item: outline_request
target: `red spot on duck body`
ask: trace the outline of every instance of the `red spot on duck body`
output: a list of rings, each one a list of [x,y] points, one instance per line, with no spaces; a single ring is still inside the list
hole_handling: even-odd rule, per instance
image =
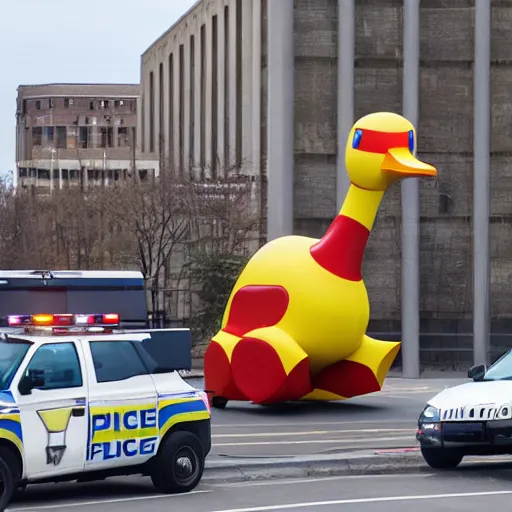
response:
[[[222,330],[236,336],[243,337],[246,333],[255,329],[273,326],[277,324],[283,317],[288,307],[289,301],[289,296],[287,290],[281,286],[265,285],[249,285],[241,288],[236,292],[232,300],[228,320],[226,325]]]

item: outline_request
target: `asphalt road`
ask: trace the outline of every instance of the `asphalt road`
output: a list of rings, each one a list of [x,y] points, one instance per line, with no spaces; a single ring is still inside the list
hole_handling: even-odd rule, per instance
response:
[[[153,512],[163,512],[172,509],[190,512],[258,512],[288,510],[298,510],[336,512],[380,512],[387,509],[396,512],[432,512],[479,512],[483,510],[509,510],[512,497],[512,466],[499,464],[492,467],[464,465],[457,471],[438,473],[428,471],[418,474],[349,476],[314,479],[259,481],[232,484],[202,485],[187,495],[162,496],[153,494],[147,479],[116,481],[78,486],[74,484],[52,488],[28,490],[24,502],[13,503],[9,511],[59,510],[63,512],[93,511],[108,512],[137,512],[143,509]]]
[[[296,455],[339,453],[356,449],[407,448],[415,446],[416,421],[427,400],[446,387],[450,387],[465,381],[460,379],[450,379],[408,380],[395,378],[387,380],[381,392],[342,402],[322,403],[292,403],[267,406],[258,406],[248,403],[230,402],[225,410],[212,410],[212,448],[211,457],[284,457]],[[191,381],[197,387],[202,387],[202,381]]]

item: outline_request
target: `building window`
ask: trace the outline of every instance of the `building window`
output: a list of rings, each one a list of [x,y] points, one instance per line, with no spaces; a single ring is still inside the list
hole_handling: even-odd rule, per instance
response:
[[[160,63],[159,68],[159,121],[158,142],[158,146],[160,154],[163,155],[165,146],[164,141],[164,86],[164,80],[163,63]]]
[[[174,141],[174,90],[175,92],[174,83],[174,69],[173,52],[169,56],[169,125],[168,129],[169,145],[169,152],[173,162],[174,162],[174,152],[175,148]]]
[[[226,170],[228,168],[229,160],[230,122],[230,108],[229,110],[230,102],[230,64],[229,66],[230,53],[229,36],[230,38],[229,25],[229,7],[225,5],[224,12],[224,88],[224,113],[223,111],[225,129],[224,127],[224,166]]]
[[[200,162],[199,162],[202,174],[204,173],[205,163],[205,129],[206,107],[206,27],[204,23],[200,29]]]
[[[74,99],[70,98],[65,98],[64,100],[64,104],[65,108],[67,108],[74,105]]]
[[[237,166],[241,166],[242,156],[242,36],[241,32],[242,28],[242,0],[236,0],[236,28],[237,32],[236,37],[236,126],[236,138],[235,157]]]
[[[56,144],[57,148],[62,149],[67,149],[67,129],[66,127],[58,126],[57,129],[57,139]]]
[[[155,107],[155,102],[154,79],[154,73],[150,71],[149,78],[149,86],[150,90],[149,109],[149,152],[155,152],[155,142],[154,138],[155,134],[155,117],[154,113]]]
[[[101,101],[100,102],[100,109],[108,109],[110,105],[110,104],[109,100],[103,100]]]
[[[196,75],[195,68],[196,64],[195,53],[195,39],[194,35],[190,35],[190,53],[189,58],[190,62],[189,77],[190,88],[189,95],[190,112],[189,113],[189,153],[188,157],[190,168],[197,162],[194,162],[195,144],[196,144],[195,137],[195,113],[196,109],[195,100],[195,85]]]
[[[45,127],[45,136],[46,142],[49,146],[54,140],[54,127],[52,126],[50,127]]]
[[[101,141],[101,148],[112,148],[113,146],[113,128],[111,127],[101,127],[100,129]]]
[[[35,106],[36,110],[40,110],[41,108],[41,101],[38,100],[35,102]]]
[[[32,130],[32,145],[35,146],[41,146],[42,144],[42,128],[40,127],[33,127]]]
[[[114,105],[115,108],[117,109],[124,106],[125,104],[124,100],[115,100]]]
[[[78,140],[78,145],[79,149],[87,149],[88,147],[88,127],[79,127]]]
[[[211,114],[212,118],[211,129],[211,153],[212,177],[216,179],[217,170],[218,144],[217,135],[218,113],[218,20],[217,15],[214,15],[212,19],[212,37],[211,41],[212,63],[212,107]]]
[[[77,149],[78,131],[76,126],[70,126],[72,127],[67,127],[67,149]]]
[[[117,143],[118,147],[129,147],[129,139],[128,128],[126,127],[119,127],[118,130]]]
[[[89,110],[95,110],[95,103],[94,101],[90,101],[89,106]]]
[[[54,108],[55,104],[55,100],[52,98],[50,98],[49,101],[49,108]]]
[[[185,99],[184,86],[184,46],[180,44],[179,51],[179,161],[180,171],[183,175],[184,169],[184,103]]]

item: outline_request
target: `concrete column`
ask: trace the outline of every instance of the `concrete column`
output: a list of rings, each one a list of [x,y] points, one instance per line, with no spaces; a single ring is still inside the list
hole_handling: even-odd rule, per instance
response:
[[[269,240],[291,234],[293,230],[294,133],[294,0],[268,0],[268,216],[267,236]]]
[[[237,78],[236,69],[237,65],[236,54],[236,40],[237,36],[236,13],[236,0],[230,0],[229,3],[229,74],[229,153],[228,166],[234,165],[236,161],[236,130],[240,128],[236,126],[236,110]]]
[[[183,126],[184,136],[183,152],[184,158],[184,176],[189,176],[190,162],[190,125],[191,121],[190,102],[190,91],[193,86],[190,82],[190,38],[186,37],[184,44],[184,112],[184,128]]]
[[[420,276],[419,261],[420,231],[420,202],[419,179],[413,178],[402,181],[402,250],[401,275],[402,347],[402,369],[404,378],[416,378],[420,377],[419,342],[419,310],[420,306],[419,295]],[[420,0],[407,0],[404,4],[403,46],[404,50],[403,75],[403,113],[417,128],[419,120],[420,24]]]
[[[490,172],[491,96],[490,87],[491,73],[490,69],[491,49],[491,6],[489,0],[476,0],[475,7],[475,52],[474,75],[474,171],[473,248],[474,256],[473,279],[474,283],[473,330],[474,364],[489,364],[490,348],[490,233],[489,223],[490,209]]]
[[[350,183],[345,165],[345,149],[348,135],[354,122],[354,68],[355,46],[355,0],[338,0],[338,77],[337,134],[337,209],[340,210],[348,190]]]
[[[224,22],[224,2],[220,2],[221,9],[219,9],[218,20],[217,45],[218,49],[217,64],[218,68],[217,87],[218,104],[217,123],[217,155],[213,155],[213,158],[218,157],[218,168],[217,172],[218,176],[222,176],[224,168],[224,154],[225,126],[226,126],[224,114],[225,106],[225,56],[225,32],[226,28]]]
[[[252,15],[253,38],[252,43],[253,58],[252,63],[252,85],[253,89],[252,98],[252,117],[251,122],[252,144],[252,156],[251,160],[252,166],[252,173],[255,177],[260,175],[261,161],[261,0],[252,0],[252,6],[253,10]]]
[[[205,150],[205,163],[204,176],[211,176],[212,155],[211,153],[212,139],[212,82],[213,78],[212,55],[213,48],[212,41],[212,19],[211,14],[206,21],[205,34],[206,41],[205,42],[206,63],[205,68],[205,110],[204,114],[205,134],[204,146]]]
[[[253,127],[252,118],[253,79],[253,17],[252,13],[253,9],[253,1],[247,2],[242,1],[242,100],[242,168],[244,172],[254,174],[252,171],[253,164],[252,160],[253,156],[252,151],[252,131]]]

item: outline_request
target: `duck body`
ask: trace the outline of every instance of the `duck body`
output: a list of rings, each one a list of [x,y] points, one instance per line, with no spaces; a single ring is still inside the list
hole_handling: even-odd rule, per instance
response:
[[[220,330],[211,340],[205,355],[205,382],[213,406],[224,407],[229,400],[243,400],[261,404],[294,400],[340,400],[379,391],[400,347],[400,342],[377,341],[365,334],[370,314],[369,300],[361,272],[364,251],[386,188],[399,179],[410,177],[435,176],[437,171],[431,166],[415,159],[415,130],[409,121],[397,114],[382,112],[363,117],[355,124],[348,137],[346,152],[346,164],[351,184],[341,210],[321,239],[298,236],[286,236],[269,242],[255,253],[239,276],[228,301]]]
[[[368,324],[369,316],[369,302],[364,280],[354,281],[339,279],[317,264],[311,254],[311,248],[321,240],[302,236],[287,236],[269,242],[256,252],[237,280],[227,305],[222,327],[225,327],[228,321],[232,300],[240,289],[252,286],[282,286],[287,292],[289,299],[284,315],[275,325],[289,334],[309,356],[311,371],[315,373],[329,365],[345,358],[358,348]]]

